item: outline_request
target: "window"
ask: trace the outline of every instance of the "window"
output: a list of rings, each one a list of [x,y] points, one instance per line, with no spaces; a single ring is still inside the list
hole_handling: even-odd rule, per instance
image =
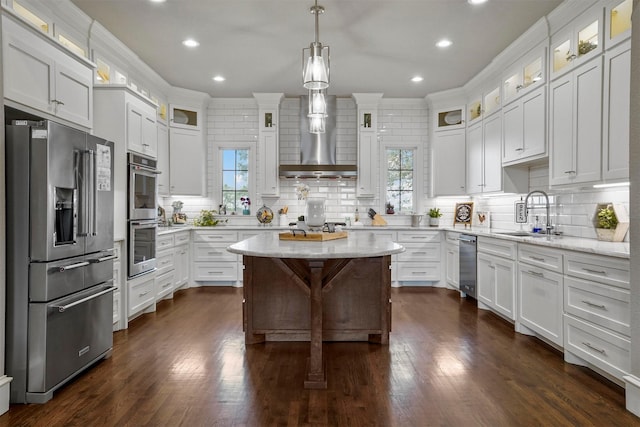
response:
[[[222,202],[229,213],[236,211],[241,211],[243,207],[240,199],[249,197],[249,149],[222,149]]]
[[[415,149],[393,148],[386,148],[387,181],[386,186],[387,196],[387,202],[394,206],[394,211],[398,213],[402,212],[407,213],[415,210],[414,205],[414,177]]]

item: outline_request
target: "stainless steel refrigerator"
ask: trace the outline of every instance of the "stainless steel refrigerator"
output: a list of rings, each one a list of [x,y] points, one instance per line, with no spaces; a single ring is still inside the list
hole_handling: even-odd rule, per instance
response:
[[[102,358],[110,356],[112,349],[113,289],[113,194],[113,143],[51,121],[12,120],[6,127],[7,245],[7,291],[6,372],[12,377],[10,401],[14,403],[43,403],[51,399],[56,389]]]

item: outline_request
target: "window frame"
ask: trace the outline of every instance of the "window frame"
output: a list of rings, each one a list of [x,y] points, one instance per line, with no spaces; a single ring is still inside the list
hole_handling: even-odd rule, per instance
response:
[[[256,152],[257,146],[255,142],[226,142],[217,144],[214,151],[214,170],[216,170],[214,186],[214,193],[212,194],[215,204],[216,209],[222,202],[223,179],[222,160],[223,162],[222,150],[240,150],[244,149],[248,150],[248,196],[251,200],[253,207],[258,203],[256,190],[257,170],[257,159]]]
[[[401,214],[407,214],[420,212],[422,208],[423,200],[422,201],[424,182],[424,156],[422,144],[418,143],[396,142],[382,142],[380,146],[380,162],[379,195],[382,207],[382,212],[386,212],[387,194],[387,183],[388,169],[386,151],[390,149],[414,150],[413,186],[413,202],[411,212],[402,211]]]

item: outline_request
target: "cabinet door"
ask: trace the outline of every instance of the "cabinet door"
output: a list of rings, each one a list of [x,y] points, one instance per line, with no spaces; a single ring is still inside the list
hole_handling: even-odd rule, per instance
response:
[[[571,75],[567,75],[553,82],[550,86],[550,160],[550,185],[568,184],[575,173],[574,167],[573,144],[573,81]]]
[[[149,156],[153,158],[157,158],[157,128],[155,116],[156,116],[155,111],[146,111],[142,125],[142,139],[144,153]]]
[[[502,158],[502,163],[508,163],[516,161],[520,158],[523,150],[524,150],[523,133],[524,126],[523,119],[522,105],[519,101],[514,103],[504,108],[503,109],[503,135]]]
[[[516,320],[515,311],[515,289],[517,281],[516,264],[514,261],[500,258],[494,258],[495,276],[495,284],[494,307],[499,313],[512,320]]]
[[[92,127],[92,113],[93,109],[92,90],[92,73],[89,68],[79,63],[75,63],[73,68],[58,62],[55,68],[55,86],[56,94],[54,103],[56,106],[55,114],[59,117],[87,127]]]
[[[260,178],[258,184],[260,194],[264,197],[275,197],[279,196],[278,157],[279,153],[278,146],[278,136],[277,132],[271,131],[276,128],[272,128],[268,131],[262,131],[260,134],[260,149],[261,153],[260,158]]]
[[[143,136],[142,132],[144,119],[144,111],[134,104],[129,102],[127,105],[127,120],[126,124],[127,144],[127,149],[144,155]]]
[[[502,190],[502,164],[501,153],[502,137],[502,119],[499,113],[483,121],[483,162],[484,160],[483,171],[484,179],[483,192],[493,192]]]
[[[370,198],[375,196],[376,189],[377,165],[378,167],[377,155],[378,151],[377,134],[374,130],[370,129],[365,130],[361,127],[359,133],[358,158],[357,196],[363,198]]]
[[[545,87],[540,87],[539,89],[522,98],[523,128],[523,149],[521,153],[521,158],[528,159],[546,154],[546,94]]]
[[[175,279],[174,290],[180,287],[189,282],[189,245],[181,245],[175,247]]]
[[[438,132],[434,135],[433,144],[433,160],[434,196],[442,196],[465,195],[465,176],[466,178],[465,166],[465,130],[457,130]]]
[[[7,32],[3,32],[4,41],[3,48],[4,96],[8,99],[41,111],[53,114],[56,106],[51,102],[54,98],[54,60],[41,51],[36,50],[31,46]]]
[[[630,44],[626,42],[605,54],[604,100],[603,105],[604,109],[603,122],[603,153],[602,166],[603,179],[629,179],[629,156],[630,100],[630,71],[631,63]]]
[[[493,307],[495,299],[495,290],[496,268],[490,256],[480,253],[477,256],[477,301],[483,303],[489,307]]]
[[[601,176],[602,124],[602,58],[599,57],[577,69],[574,73],[574,81],[575,119],[574,123],[575,135],[574,143],[575,147],[576,171],[573,182],[578,183],[599,181]]]
[[[455,289],[459,289],[459,249],[457,245],[451,244],[447,244],[446,249],[446,282],[450,285]]]
[[[482,136],[483,129],[480,122],[479,123],[467,129],[467,138],[466,143],[467,147],[466,168],[467,173],[466,180],[467,193],[472,194],[481,193],[482,191],[484,179],[483,178],[483,159]]]
[[[193,131],[171,128],[170,133],[169,147],[171,163],[170,172],[170,193],[173,195],[186,195],[203,196],[205,193],[205,178],[206,174],[205,161],[205,152],[201,133],[198,131]]]
[[[169,148],[168,131],[166,126],[161,124],[157,124],[157,168],[160,173],[158,176],[158,194],[162,196],[168,196],[171,192],[169,187],[170,183],[169,175],[170,169]]]
[[[563,346],[563,278],[561,274],[550,272],[546,270],[520,263],[518,267],[518,283],[519,287],[518,298],[518,321],[526,327],[534,331],[559,346]]]

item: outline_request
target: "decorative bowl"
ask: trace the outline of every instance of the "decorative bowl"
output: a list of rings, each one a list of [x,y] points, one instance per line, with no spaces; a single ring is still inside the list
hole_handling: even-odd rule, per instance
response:
[[[261,224],[268,224],[272,222],[274,216],[273,212],[270,208],[265,205],[264,205],[257,211],[256,216],[258,220]]]

